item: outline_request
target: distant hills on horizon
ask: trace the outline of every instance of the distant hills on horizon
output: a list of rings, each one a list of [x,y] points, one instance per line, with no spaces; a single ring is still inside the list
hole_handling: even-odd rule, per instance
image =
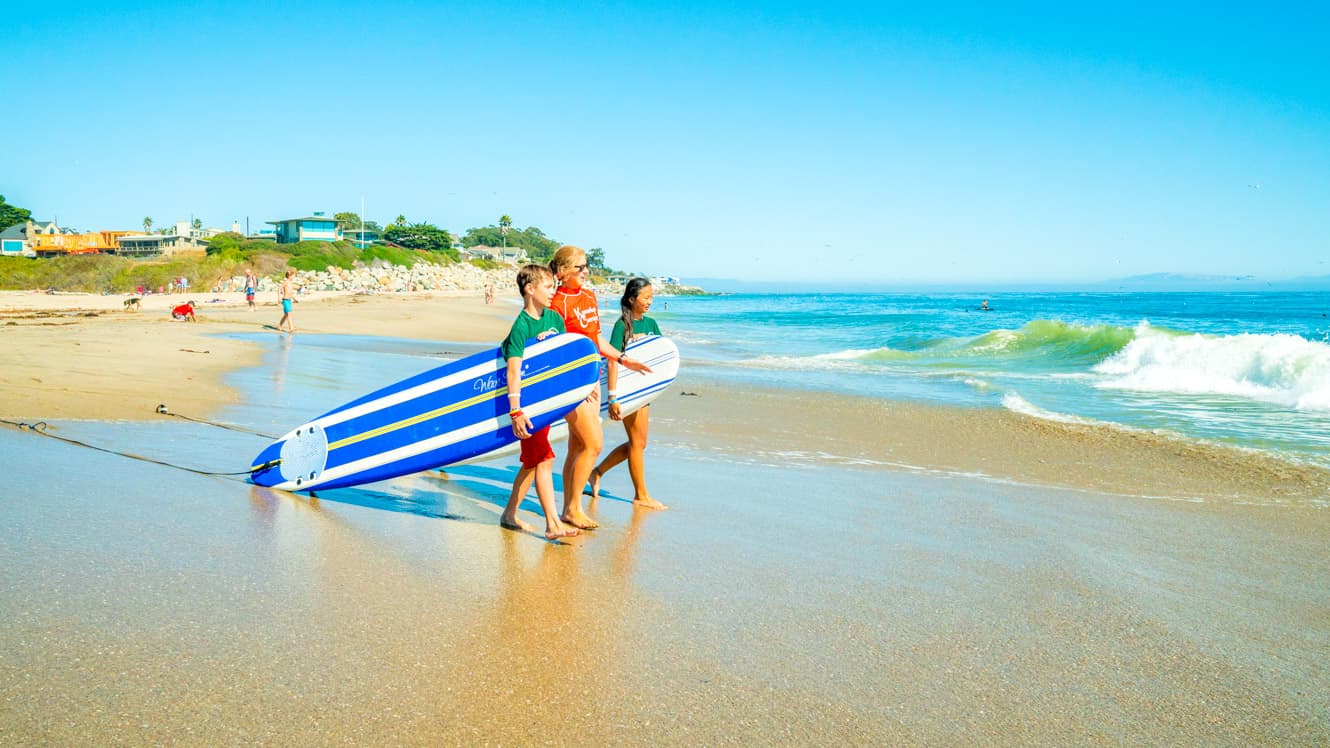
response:
[[[1074,282],[1021,282],[1011,281],[987,283],[964,282],[898,283],[862,281],[837,283],[819,282],[746,281],[730,278],[685,277],[682,282],[711,292],[732,293],[772,293],[883,291],[972,292],[978,294],[1002,291],[1088,291],[1095,292],[1140,291],[1175,292],[1201,291],[1330,291],[1330,275],[1272,279],[1251,275],[1208,275],[1159,272],[1098,281]]]

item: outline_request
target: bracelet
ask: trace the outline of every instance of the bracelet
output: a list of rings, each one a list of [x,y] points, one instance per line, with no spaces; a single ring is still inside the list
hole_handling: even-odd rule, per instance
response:
[[[524,417],[524,412],[520,409],[513,409],[509,414],[511,419],[516,420]]]
[[[611,396],[608,396],[607,404],[617,404],[617,398],[613,395],[609,395]]]
[[[625,358],[626,358],[626,352],[624,352],[619,355],[617,359],[617,363],[621,364],[623,363]]]

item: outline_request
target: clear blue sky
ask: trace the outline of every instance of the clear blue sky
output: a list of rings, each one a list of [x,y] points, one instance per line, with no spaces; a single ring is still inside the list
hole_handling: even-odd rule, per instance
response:
[[[1330,197],[1330,13],[1323,5],[1229,8],[1223,4],[1066,6],[821,4],[733,4],[724,8],[670,3],[529,3],[72,3],[55,0],[9,14],[0,44],[6,70],[5,158],[0,187],[8,201],[82,229],[135,228],[147,215],[160,225],[197,216],[210,226],[359,208],[363,195],[368,218],[385,223],[400,213],[456,231],[496,222],[503,213],[567,242],[604,249],[615,267],[679,275],[815,281],[841,278],[852,265],[858,280],[929,282],[1095,280],[1142,273],[1256,274],[1267,278],[1330,274]]]

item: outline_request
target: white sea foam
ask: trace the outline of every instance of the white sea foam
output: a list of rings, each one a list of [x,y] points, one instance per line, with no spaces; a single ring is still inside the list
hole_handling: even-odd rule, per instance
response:
[[[1043,409],[1029,402],[1019,395],[1013,392],[1009,392],[1003,395],[1001,402],[1003,407],[1014,412],[1045,420],[1074,424],[1103,426],[1108,424],[1076,416]]]
[[[1094,371],[1104,377],[1096,386],[1109,389],[1236,396],[1311,411],[1330,411],[1330,345],[1289,334],[1243,334],[1223,336],[1166,334],[1143,323],[1137,328],[1135,338],[1120,351],[1094,367]]]

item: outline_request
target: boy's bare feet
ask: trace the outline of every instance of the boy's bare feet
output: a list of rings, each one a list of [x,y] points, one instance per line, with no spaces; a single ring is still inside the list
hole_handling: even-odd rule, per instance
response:
[[[582,530],[595,529],[600,525],[583,512],[579,512],[575,514],[565,514],[560,517],[561,521],[574,527]]]
[[[599,494],[599,487],[602,476],[598,468],[593,468],[589,480],[589,488],[583,493],[588,493],[593,499],[597,499]]]
[[[501,517],[499,523],[502,528],[521,532],[534,533],[534,528],[528,524],[516,518]]]
[[[666,505],[649,496],[635,497],[632,502],[634,506],[647,509],[660,510],[669,509]]]
[[[556,540],[561,538],[572,537],[579,535],[581,530],[575,527],[558,527],[560,528],[547,529],[545,533],[546,538],[552,540]]]

